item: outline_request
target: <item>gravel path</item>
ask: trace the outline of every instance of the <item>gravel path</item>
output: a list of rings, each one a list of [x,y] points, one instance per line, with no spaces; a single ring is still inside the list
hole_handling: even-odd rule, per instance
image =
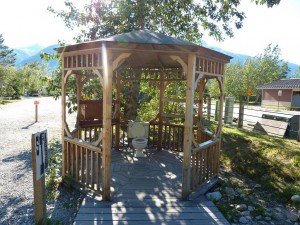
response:
[[[36,98],[26,97],[20,101],[0,106],[0,224],[33,224],[34,213],[33,210],[33,192],[32,175],[31,152],[31,134],[47,129],[49,140],[56,139],[60,140],[61,136],[61,100],[56,101],[51,97],[42,97]],[[35,118],[35,109],[34,102],[37,98],[40,102],[39,107],[39,115],[38,122],[34,124]],[[72,120],[75,118],[74,116],[68,119]]]

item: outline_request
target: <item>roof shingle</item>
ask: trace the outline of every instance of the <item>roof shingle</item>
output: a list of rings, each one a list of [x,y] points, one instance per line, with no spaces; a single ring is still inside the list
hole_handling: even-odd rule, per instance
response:
[[[300,78],[294,78],[290,79],[283,79],[275,81],[269,84],[263,85],[258,86],[257,89],[293,89],[300,88]]]

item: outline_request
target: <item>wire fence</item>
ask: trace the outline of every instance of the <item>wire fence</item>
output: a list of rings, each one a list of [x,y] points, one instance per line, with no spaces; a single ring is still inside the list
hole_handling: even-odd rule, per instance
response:
[[[228,124],[249,130],[256,130],[269,135],[294,139],[299,139],[300,129],[300,111],[293,110],[288,110],[284,107],[280,106],[276,107],[269,105],[257,106],[259,105],[248,105],[243,102],[239,104],[235,104],[231,98],[232,102],[231,102],[227,98],[223,107],[223,123]],[[211,103],[209,100],[205,108],[204,117],[207,120],[214,121],[218,116],[220,111],[218,101]]]

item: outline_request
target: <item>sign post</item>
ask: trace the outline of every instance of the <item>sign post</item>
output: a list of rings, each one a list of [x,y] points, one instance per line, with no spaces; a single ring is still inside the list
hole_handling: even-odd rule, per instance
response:
[[[38,109],[39,101],[37,100],[34,101],[35,109],[35,122],[38,122]]]
[[[40,223],[41,224],[46,224],[46,201],[45,180],[45,176],[44,174],[48,166],[48,143],[47,130],[33,134],[32,135],[32,156],[33,178],[34,200],[35,223],[36,224]]]

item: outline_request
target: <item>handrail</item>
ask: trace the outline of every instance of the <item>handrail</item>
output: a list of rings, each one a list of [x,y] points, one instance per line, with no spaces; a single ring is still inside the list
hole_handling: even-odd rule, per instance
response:
[[[192,151],[192,154],[194,154],[203,150],[215,144],[216,143],[220,142],[220,139],[216,138],[216,139],[206,141],[200,144],[199,145],[198,147],[194,148],[190,151]]]
[[[90,150],[100,153],[102,153],[102,148],[91,145],[91,143],[81,140],[76,138],[74,139],[68,137],[64,137],[65,140],[73,144],[75,144],[81,147],[90,149]]]

